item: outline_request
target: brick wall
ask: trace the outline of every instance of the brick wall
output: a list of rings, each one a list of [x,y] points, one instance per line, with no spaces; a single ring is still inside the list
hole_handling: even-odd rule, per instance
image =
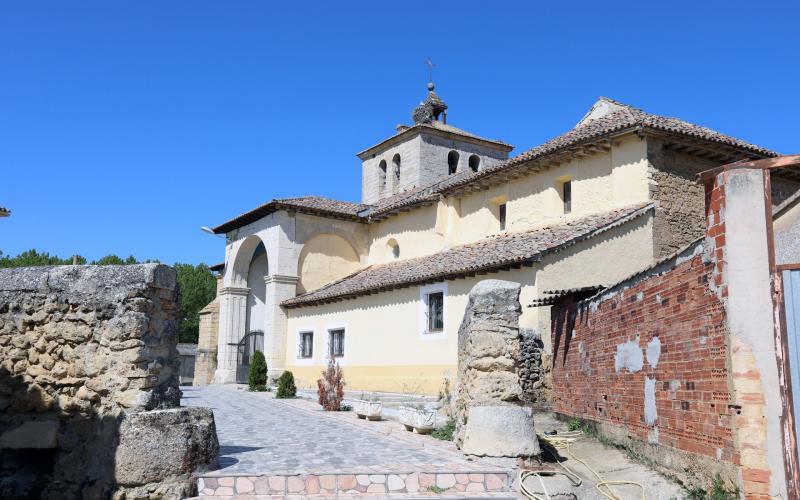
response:
[[[568,297],[552,308],[554,411],[590,422],[600,433],[637,451],[689,484],[708,486],[717,473],[740,488],[746,498],[786,497],[781,420],[785,406],[780,390],[772,316],[772,297],[765,214],[770,213],[770,199],[764,195],[768,181],[760,169],[721,171],[706,184],[704,200],[705,236],[677,254],[590,299],[577,304]]]
[[[725,311],[717,295],[708,284],[713,278],[713,265],[704,258],[702,244],[696,244],[679,258],[668,261],[647,276],[623,290],[614,291],[580,309],[566,303],[554,308],[554,365],[553,370],[554,410],[559,413],[599,423],[624,426],[629,438],[637,439],[649,445],[663,445],[732,464],[738,461],[730,425],[738,410],[731,403],[726,365]],[[690,463],[685,471],[675,471],[689,480],[702,480]],[[718,472],[731,477],[732,468],[719,463]],[[688,460],[700,467],[705,460]]]

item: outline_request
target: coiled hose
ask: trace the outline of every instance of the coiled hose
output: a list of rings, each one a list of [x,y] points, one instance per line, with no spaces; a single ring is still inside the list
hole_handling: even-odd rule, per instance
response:
[[[552,453],[549,449],[545,448],[563,470],[555,470],[523,468],[518,472],[518,482],[520,493],[530,500],[550,500],[551,498],[546,489],[543,477],[552,476],[560,474],[566,476],[575,487],[581,486],[582,482],[581,478],[564,464],[559,457]],[[571,443],[583,436],[583,431],[571,431],[558,435],[547,435],[537,434],[540,439],[546,442],[555,449],[563,452],[571,458],[585,466],[599,481],[594,485],[598,492],[609,500],[623,500],[610,489],[612,485],[632,484],[641,487],[641,500],[646,500],[644,485],[640,482],[620,480],[615,481],[605,480],[583,460],[574,455],[570,448]],[[544,496],[538,495],[525,486],[525,480],[531,477],[538,477]]]

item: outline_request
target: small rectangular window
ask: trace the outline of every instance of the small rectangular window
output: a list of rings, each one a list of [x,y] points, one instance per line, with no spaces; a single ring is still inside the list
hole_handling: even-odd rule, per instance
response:
[[[301,332],[301,358],[313,358],[313,332]]]
[[[345,329],[337,329],[335,330],[329,330],[329,353],[330,357],[344,357],[344,353]]]
[[[499,205],[499,212],[500,230],[502,231],[506,229],[506,204],[504,203]]]
[[[563,209],[565,214],[571,213],[571,181],[565,181],[563,184],[562,189]]]
[[[428,332],[438,332],[443,330],[444,322],[444,318],[443,307],[444,303],[443,298],[443,292],[436,292],[428,294]]]

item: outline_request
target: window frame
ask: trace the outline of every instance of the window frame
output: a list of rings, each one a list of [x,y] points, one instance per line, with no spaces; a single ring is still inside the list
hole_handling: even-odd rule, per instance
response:
[[[562,182],[561,189],[562,210],[564,215],[572,213],[572,183],[571,179]]]
[[[505,231],[507,226],[507,201],[498,205],[498,218],[500,229],[500,231]]]
[[[446,282],[422,286],[420,288],[420,338],[423,340],[442,340],[447,338],[448,318],[447,319],[448,305],[448,284]],[[442,329],[432,330],[430,327],[430,295],[441,294],[442,300],[441,312],[442,318]]]
[[[300,359],[313,359],[313,345],[314,331],[300,331]],[[307,336],[310,339],[307,345],[306,341]],[[308,344],[308,354],[306,354],[306,347]]]
[[[295,364],[300,365],[312,365],[314,362],[314,351],[316,350],[314,347],[314,339],[317,337],[316,332],[316,328],[313,326],[302,326],[297,328],[296,329],[296,341],[295,343],[296,347]],[[312,353],[311,357],[303,357],[303,333],[312,333]]]
[[[341,365],[346,364],[347,356],[347,348],[348,328],[346,323],[341,322],[339,323],[333,323],[325,325],[325,349],[324,354],[326,364],[330,358],[331,360],[332,339],[332,333],[339,330],[343,331],[342,346],[342,356],[334,356],[333,359]]]

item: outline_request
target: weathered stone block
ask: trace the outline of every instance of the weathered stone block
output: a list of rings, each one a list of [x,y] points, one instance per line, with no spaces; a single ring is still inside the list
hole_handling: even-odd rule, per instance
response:
[[[186,475],[196,471],[202,472],[215,465],[218,452],[218,444],[213,413],[209,408],[188,407],[135,413],[124,417],[119,430],[119,442],[115,455],[115,480],[122,485],[138,485],[159,482],[172,478]]]
[[[471,455],[499,457],[522,457],[539,455],[540,451],[538,440],[535,432],[533,414],[532,409],[519,406],[477,406],[469,409],[462,449],[464,453]]]

